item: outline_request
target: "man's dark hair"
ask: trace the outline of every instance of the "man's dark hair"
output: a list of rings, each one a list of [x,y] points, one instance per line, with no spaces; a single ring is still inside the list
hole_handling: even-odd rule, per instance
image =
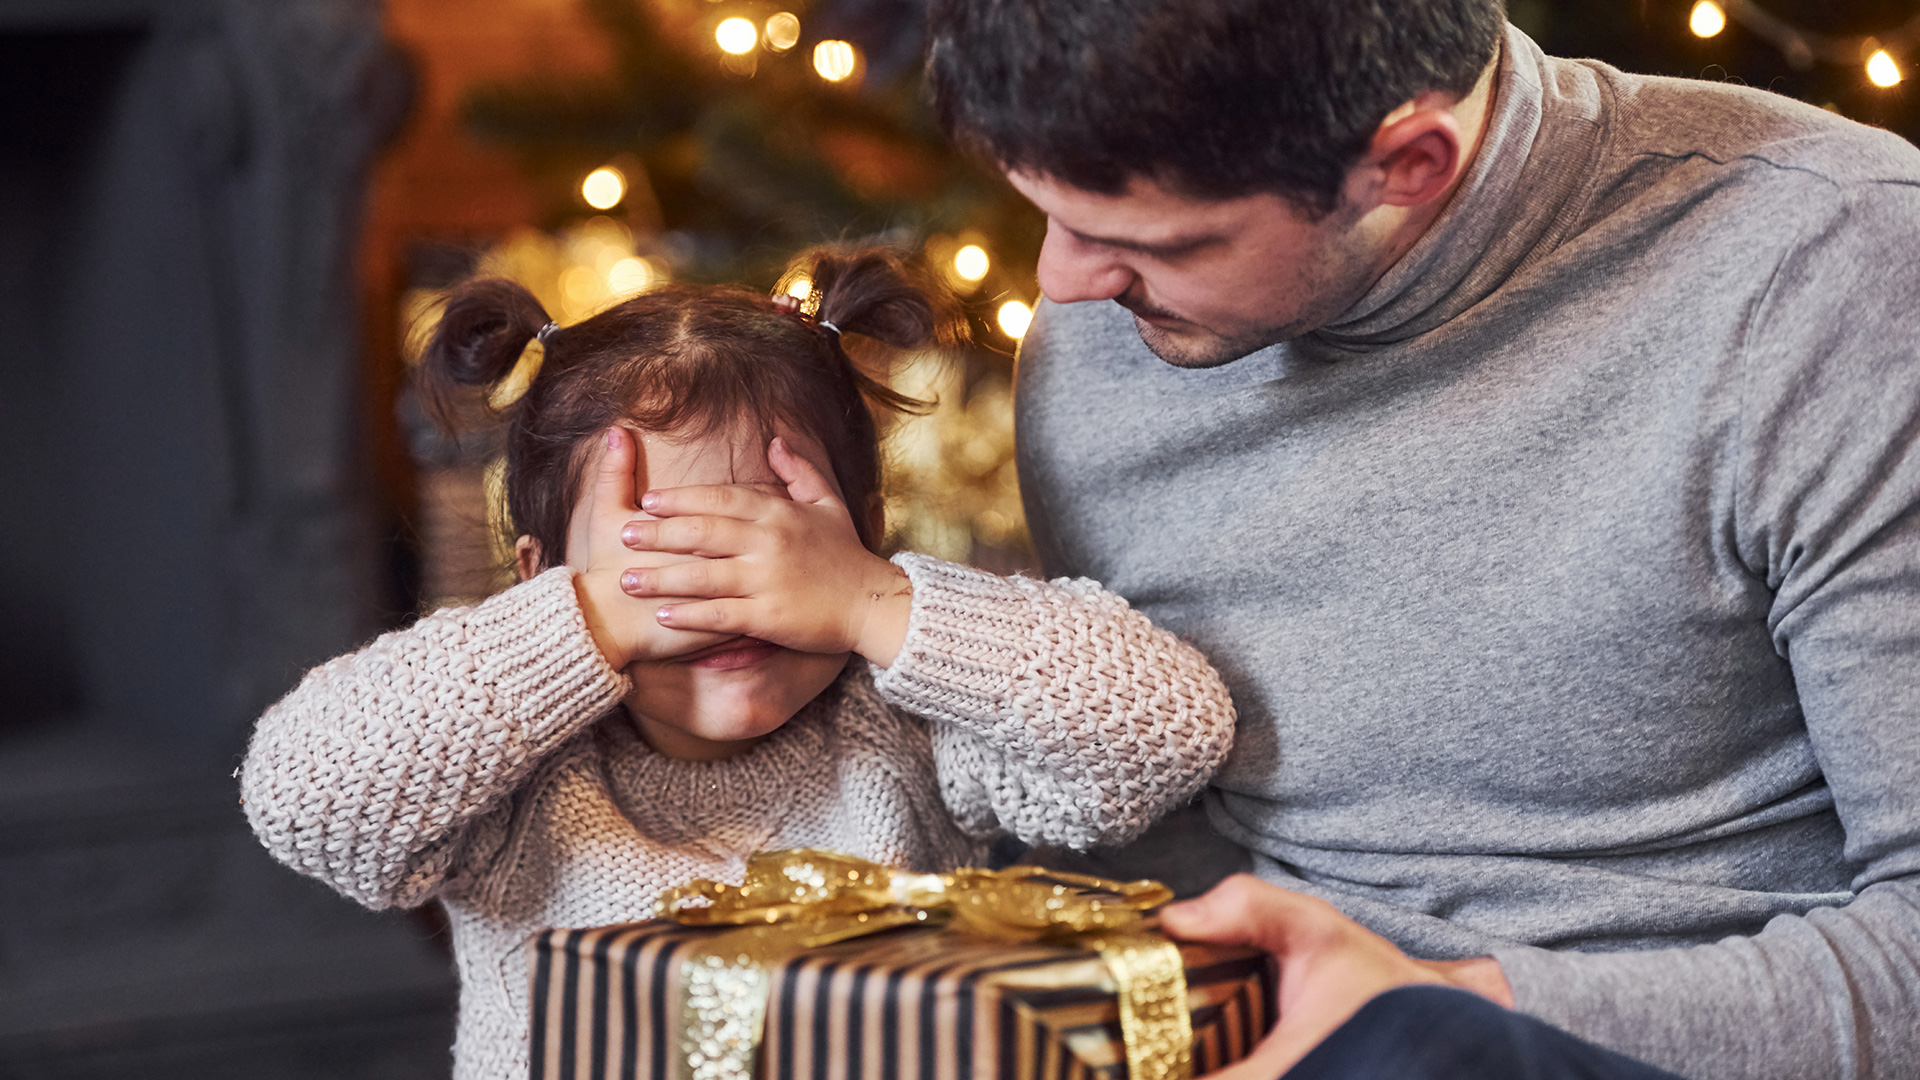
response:
[[[1503,22],[1503,0],[933,0],[930,6],[929,73],[938,115],[949,135],[1012,170],[1041,174],[1083,189],[1116,195],[1138,176],[1195,198],[1229,198],[1260,192],[1278,192],[1317,216],[1337,207],[1344,176],[1364,154],[1379,123],[1394,109],[1429,89],[1466,95],[1494,55]]]

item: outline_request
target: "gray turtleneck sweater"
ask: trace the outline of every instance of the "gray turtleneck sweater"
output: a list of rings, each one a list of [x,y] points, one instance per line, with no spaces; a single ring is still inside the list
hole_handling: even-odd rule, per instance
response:
[[[1461,192],[1419,245],[1332,326],[1214,370],[1179,370],[1154,358],[1115,304],[1044,305],[1019,361],[1019,451],[1028,512],[1049,573],[1097,578],[1205,651],[1227,678],[1240,714],[1236,746],[1205,801],[1212,832],[1233,842],[1214,870],[1247,860],[1266,878],[1322,896],[1418,956],[1496,955],[1525,1012],[1692,1078],[1920,1077],[1920,154],[1898,138],[1747,88],[1629,76],[1598,63],[1555,60],[1509,29],[1490,130]],[[1155,850],[1176,852],[1192,873],[1196,846],[1162,837]]]

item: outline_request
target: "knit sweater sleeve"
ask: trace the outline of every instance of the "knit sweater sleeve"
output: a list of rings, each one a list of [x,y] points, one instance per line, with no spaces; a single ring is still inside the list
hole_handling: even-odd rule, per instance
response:
[[[474,837],[547,753],[612,707],[626,692],[627,680],[606,663],[584,624],[569,571],[559,567],[470,608],[445,609],[311,671],[296,689],[268,710],[256,726],[240,775],[245,810],[256,835],[276,859],[373,908],[414,906],[427,900],[450,875],[477,869],[489,854]]]
[[[914,588],[909,630],[894,665],[875,672],[875,686],[891,704],[929,719],[943,797],[963,826],[980,835],[1004,828],[1024,841],[1081,848],[1126,842],[1201,789],[1231,747],[1236,714],[1219,675],[1199,652],[1133,610],[1123,598],[1086,579],[1039,580],[998,576],[920,555],[902,553],[893,560],[908,573]]]

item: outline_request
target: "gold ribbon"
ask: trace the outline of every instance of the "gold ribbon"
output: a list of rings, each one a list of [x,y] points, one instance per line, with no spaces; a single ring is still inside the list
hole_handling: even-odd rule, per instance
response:
[[[739,887],[703,879],[663,892],[656,903],[658,914],[686,925],[733,925],[741,928],[694,944],[682,960],[683,1018],[676,1072],[679,1080],[747,1080],[751,1078],[774,971],[801,951],[905,925],[950,925],[981,936],[1013,942],[1046,941],[1075,944],[1100,952],[1118,988],[1121,1023],[1131,1080],[1187,1080],[1191,1072],[1191,1026],[1182,958],[1173,943],[1143,928],[1143,913],[1173,898],[1170,889],[1152,880],[1126,883],[1020,865],[1000,871],[964,867],[948,874],[922,874],[895,869],[835,851],[797,849],[751,856]]]

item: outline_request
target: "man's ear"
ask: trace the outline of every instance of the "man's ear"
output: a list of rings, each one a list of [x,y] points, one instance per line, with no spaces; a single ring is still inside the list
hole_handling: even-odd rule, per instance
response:
[[[518,577],[521,582],[527,581],[539,574],[541,565],[541,546],[538,540],[528,535],[520,535],[515,542],[515,561]]]
[[[1371,155],[1380,170],[1378,199],[1384,204],[1403,207],[1417,207],[1447,194],[1460,171],[1466,168],[1464,139],[1458,119],[1450,109],[1436,106],[1417,107],[1404,116],[1391,117],[1376,134]]]

